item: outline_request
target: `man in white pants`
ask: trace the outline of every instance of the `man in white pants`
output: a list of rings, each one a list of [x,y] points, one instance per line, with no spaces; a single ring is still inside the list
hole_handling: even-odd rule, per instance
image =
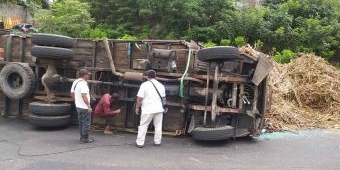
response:
[[[167,113],[167,108],[164,109],[162,103],[160,96],[165,98],[165,87],[160,82],[155,79],[157,73],[153,70],[147,70],[147,81],[142,84],[137,94],[136,108],[136,112],[137,116],[141,111],[141,117],[140,124],[138,128],[138,135],[136,141],[137,147],[141,148],[144,146],[145,138],[147,131],[149,125],[152,120],[155,128],[154,142],[155,146],[159,146],[161,144],[162,134],[162,125],[163,113]],[[157,94],[156,87],[158,91]],[[141,110],[140,109],[141,106]]]

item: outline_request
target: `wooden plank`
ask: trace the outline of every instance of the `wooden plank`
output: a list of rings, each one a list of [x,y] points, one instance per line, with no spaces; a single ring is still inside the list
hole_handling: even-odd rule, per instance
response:
[[[118,43],[114,44],[115,47],[115,51],[126,51],[127,53],[128,47],[128,43]]]
[[[80,48],[92,48],[93,46],[93,45],[92,41],[86,40],[82,40],[78,39],[76,40],[75,49]]]
[[[147,59],[148,53],[145,51],[136,51],[135,53],[134,51],[132,58],[137,59]]]

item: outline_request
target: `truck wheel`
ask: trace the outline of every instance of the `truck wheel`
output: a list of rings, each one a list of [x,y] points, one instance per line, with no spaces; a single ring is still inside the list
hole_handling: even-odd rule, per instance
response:
[[[71,117],[70,115],[58,116],[40,116],[32,114],[29,114],[28,117],[29,123],[36,126],[45,127],[58,127],[67,126],[71,124]]]
[[[32,93],[33,95],[37,87],[38,83],[33,70],[29,67],[28,63],[17,63],[20,64],[26,71],[26,72],[30,74],[30,77],[33,77],[32,83],[32,87],[30,89],[30,91],[29,91],[27,96],[31,95]]]
[[[33,34],[31,40],[33,44],[44,46],[52,46],[59,47],[70,48],[74,47],[75,42],[73,38],[65,36],[60,35],[50,34],[36,33],[38,34]]]
[[[56,47],[38,46],[33,46],[31,50],[31,55],[34,56],[38,58],[45,58],[62,59],[72,59],[74,54],[73,50],[69,49],[62,48]]]
[[[193,139],[198,140],[219,140],[228,139],[232,137],[234,137],[234,133],[235,133],[234,127],[230,126],[219,126],[221,127],[212,128],[198,127],[194,128],[192,132],[191,132]]]
[[[238,49],[239,48],[227,46],[221,46],[219,47],[214,47],[202,49],[197,52],[197,56],[198,60],[205,62],[226,61],[238,60],[242,59],[242,57]]]
[[[0,75],[0,86],[4,94],[11,99],[20,99],[33,93],[36,85],[36,80],[33,72],[31,68],[27,65],[25,65],[17,63],[9,63],[1,70]]]
[[[33,103],[29,103],[29,109],[32,114],[40,116],[55,116],[70,115],[71,111],[71,104],[67,103],[53,104],[43,103],[35,102],[31,102]]]

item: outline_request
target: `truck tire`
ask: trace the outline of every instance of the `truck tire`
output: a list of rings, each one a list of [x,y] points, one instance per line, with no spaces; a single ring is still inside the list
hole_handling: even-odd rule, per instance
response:
[[[32,70],[28,65],[25,65],[17,63],[9,63],[1,70],[0,75],[0,86],[4,94],[11,99],[20,99],[30,95],[33,93],[36,86],[36,79]]]
[[[238,60],[242,59],[242,57],[238,49],[239,48],[227,46],[219,46],[221,47],[216,47],[206,48],[202,49],[197,52],[197,59],[203,62],[209,62],[228,61]]]
[[[30,90],[26,96],[28,96],[32,94],[34,94],[35,91],[37,87],[38,83],[37,79],[33,70],[29,67],[28,63],[17,63],[20,64],[26,71],[26,72],[30,74],[30,77],[33,77],[32,82],[32,88],[31,86]]]
[[[71,104],[67,103],[53,104],[46,103],[32,102],[33,103],[29,103],[29,109],[30,113],[31,113],[38,116],[55,116],[70,115],[71,113]]]
[[[37,33],[32,35],[31,42],[34,44],[44,46],[52,46],[59,47],[70,48],[74,47],[75,43],[74,39],[70,37],[66,36],[51,34],[50,34]]]
[[[58,116],[40,116],[32,114],[29,114],[28,117],[29,123],[35,126],[44,127],[60,127],[67,126],[71,124],[71,117],[70,115]]]
[[[56,47],[38,46],[33,46],[31,50],[31,55],[36,57],[38,58],[42,58],[49,59],[47,58],[58,59],[72,59],[74,54],[73,50],[69,49],[62,48]]]
[[[194,128],[192,132],[191,132],[193,139],[198,140],[221,140],[228,139],[232,137],[234,137],[234,133],[235,133],[234,127],[230,126],[219,126],[221,127],[212,128],[198,127]]]

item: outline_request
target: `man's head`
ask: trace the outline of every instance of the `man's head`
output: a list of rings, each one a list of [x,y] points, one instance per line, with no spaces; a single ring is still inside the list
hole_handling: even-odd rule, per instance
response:
[[[147,73],[146,73],[148,78],[151,79],[156,77],[156,71],[154,70],[148,70]]]
[[[83,68],[79,70],[79,77],[85,79],[83,80],[88,80],[91,74],[87,69]]]

